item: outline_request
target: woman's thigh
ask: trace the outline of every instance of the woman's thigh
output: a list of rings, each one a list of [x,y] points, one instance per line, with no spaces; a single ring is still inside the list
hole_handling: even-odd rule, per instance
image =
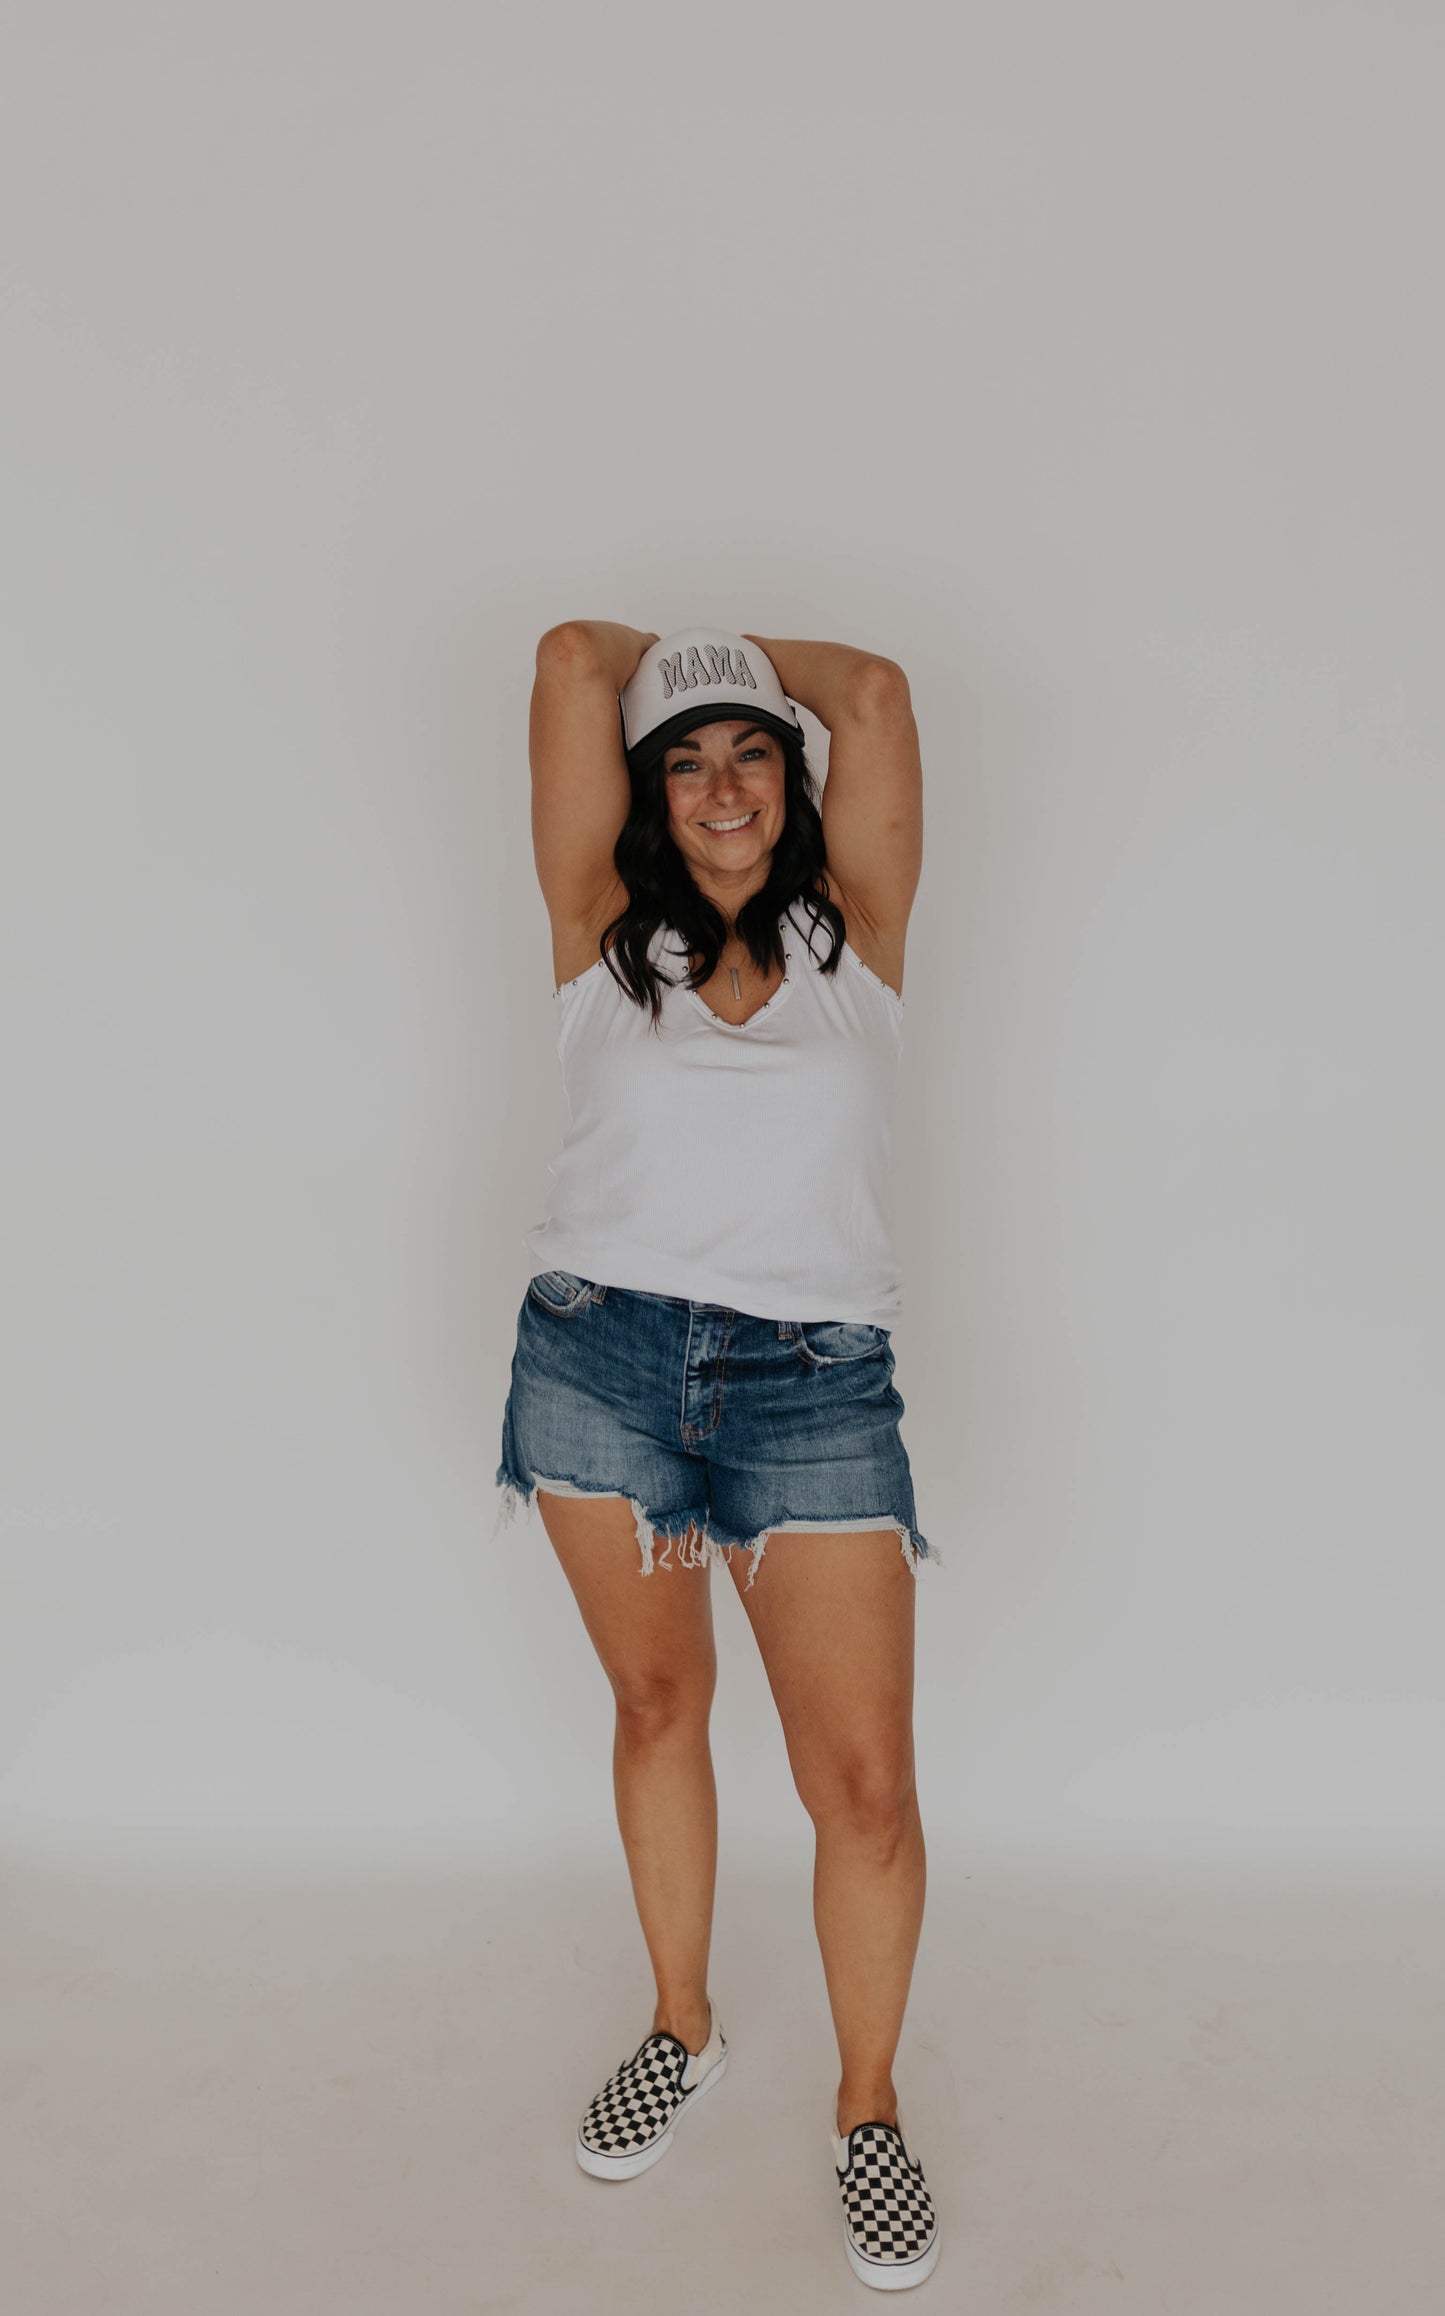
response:
[[[681,1564],[675,1557],[660,1559],[646,1576],[640,1570],[634,1511],[626,1496],[574,1498],[538,1488],[536,1502],[543,1524],[574,1595],[586,1629],[621,1708],[641,1714],[666,1714],[709,1704],[716,1682],[716,1658],[708,1565]]]
[[[780,1719],[797,1790],[810,1814],[886,1826],[906,1799],[914,1775],[913,1716],[916,1579],[900,1553],[897,1532],[891,1527],[875,1531],[777,1532],[767,1538],[765,1575],[751,1588],[742,1555],[729,1556],[729,1569],[758,1644]]]

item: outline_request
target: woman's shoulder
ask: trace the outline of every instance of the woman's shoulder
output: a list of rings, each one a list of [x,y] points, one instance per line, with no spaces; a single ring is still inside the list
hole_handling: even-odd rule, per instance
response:
[[[828,879],[829,895],[843,916],[845,942],[873,979],[883,983],[891,995],[901,1001],[907,922],[896,926],[875,924],[854,904],[830,869]]]

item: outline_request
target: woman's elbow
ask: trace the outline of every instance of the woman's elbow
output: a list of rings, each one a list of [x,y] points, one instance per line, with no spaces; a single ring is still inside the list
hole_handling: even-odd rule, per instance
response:
[[[900,664],[884,656],[869,654],[855,671],[849,689],[849,707],[858,716],[884,715],[908,708],[912,704],[907,676]]]
[[[539,672],[586,672],[596,661],[595,647],[586,621],[567,620],[545,631],[539,640],[536,649],[536,665]]]

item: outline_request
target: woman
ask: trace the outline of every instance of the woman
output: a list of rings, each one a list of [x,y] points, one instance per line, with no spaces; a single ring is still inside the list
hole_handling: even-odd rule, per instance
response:
[[[586,2107],[576,2157],[594,2177],[629,2179],[665,2153],[680,2115],[723,2077],[727,2045],[706,1985],[716,1862],[716,1795],[707,1733],[715,1679],[710,1566],[723,1559],[737,1585],[777,1701],[797,1790],[816,1827],[815,1919],[842,2065],[831,2142],[853,2272],[884,2289],[921,2282],[936,2262],[940,2233],[920,2164],[904,2140],[892,2074],[924,1906],[925,1864],[911,1737],[915,1579],[931,1548],[918,1532],[889,1332],[900,1298],[882,1198],[902,1029],[904,936],[921,865],[921,766],[908,686],[896,663],[850,647],[690,630],[663,639],[613,622],[571,621],[540,639],[531,720],[534,855],[551,922],[558,1042],[570,1118],[544,1221],[526,1236],[536,1266],[523,1300],[503,1431],[499,1520],[536,1503],[616,1698],[614,1777],[620,1830],[658,1992],[651,2032]],[[829,767],[820,809],[793,698],[829,729]]]

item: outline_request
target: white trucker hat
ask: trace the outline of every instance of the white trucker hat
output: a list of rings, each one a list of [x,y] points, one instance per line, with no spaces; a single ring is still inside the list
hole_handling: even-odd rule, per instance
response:
[[[691,627],[665,637],[647,649],[620,697],[624,747],[629,753],[646,741],[649,756],[706,722],[744,717],[771,729],[801,733],[801,720],[783,690],[771,661],[757,645],[725,630]]]

